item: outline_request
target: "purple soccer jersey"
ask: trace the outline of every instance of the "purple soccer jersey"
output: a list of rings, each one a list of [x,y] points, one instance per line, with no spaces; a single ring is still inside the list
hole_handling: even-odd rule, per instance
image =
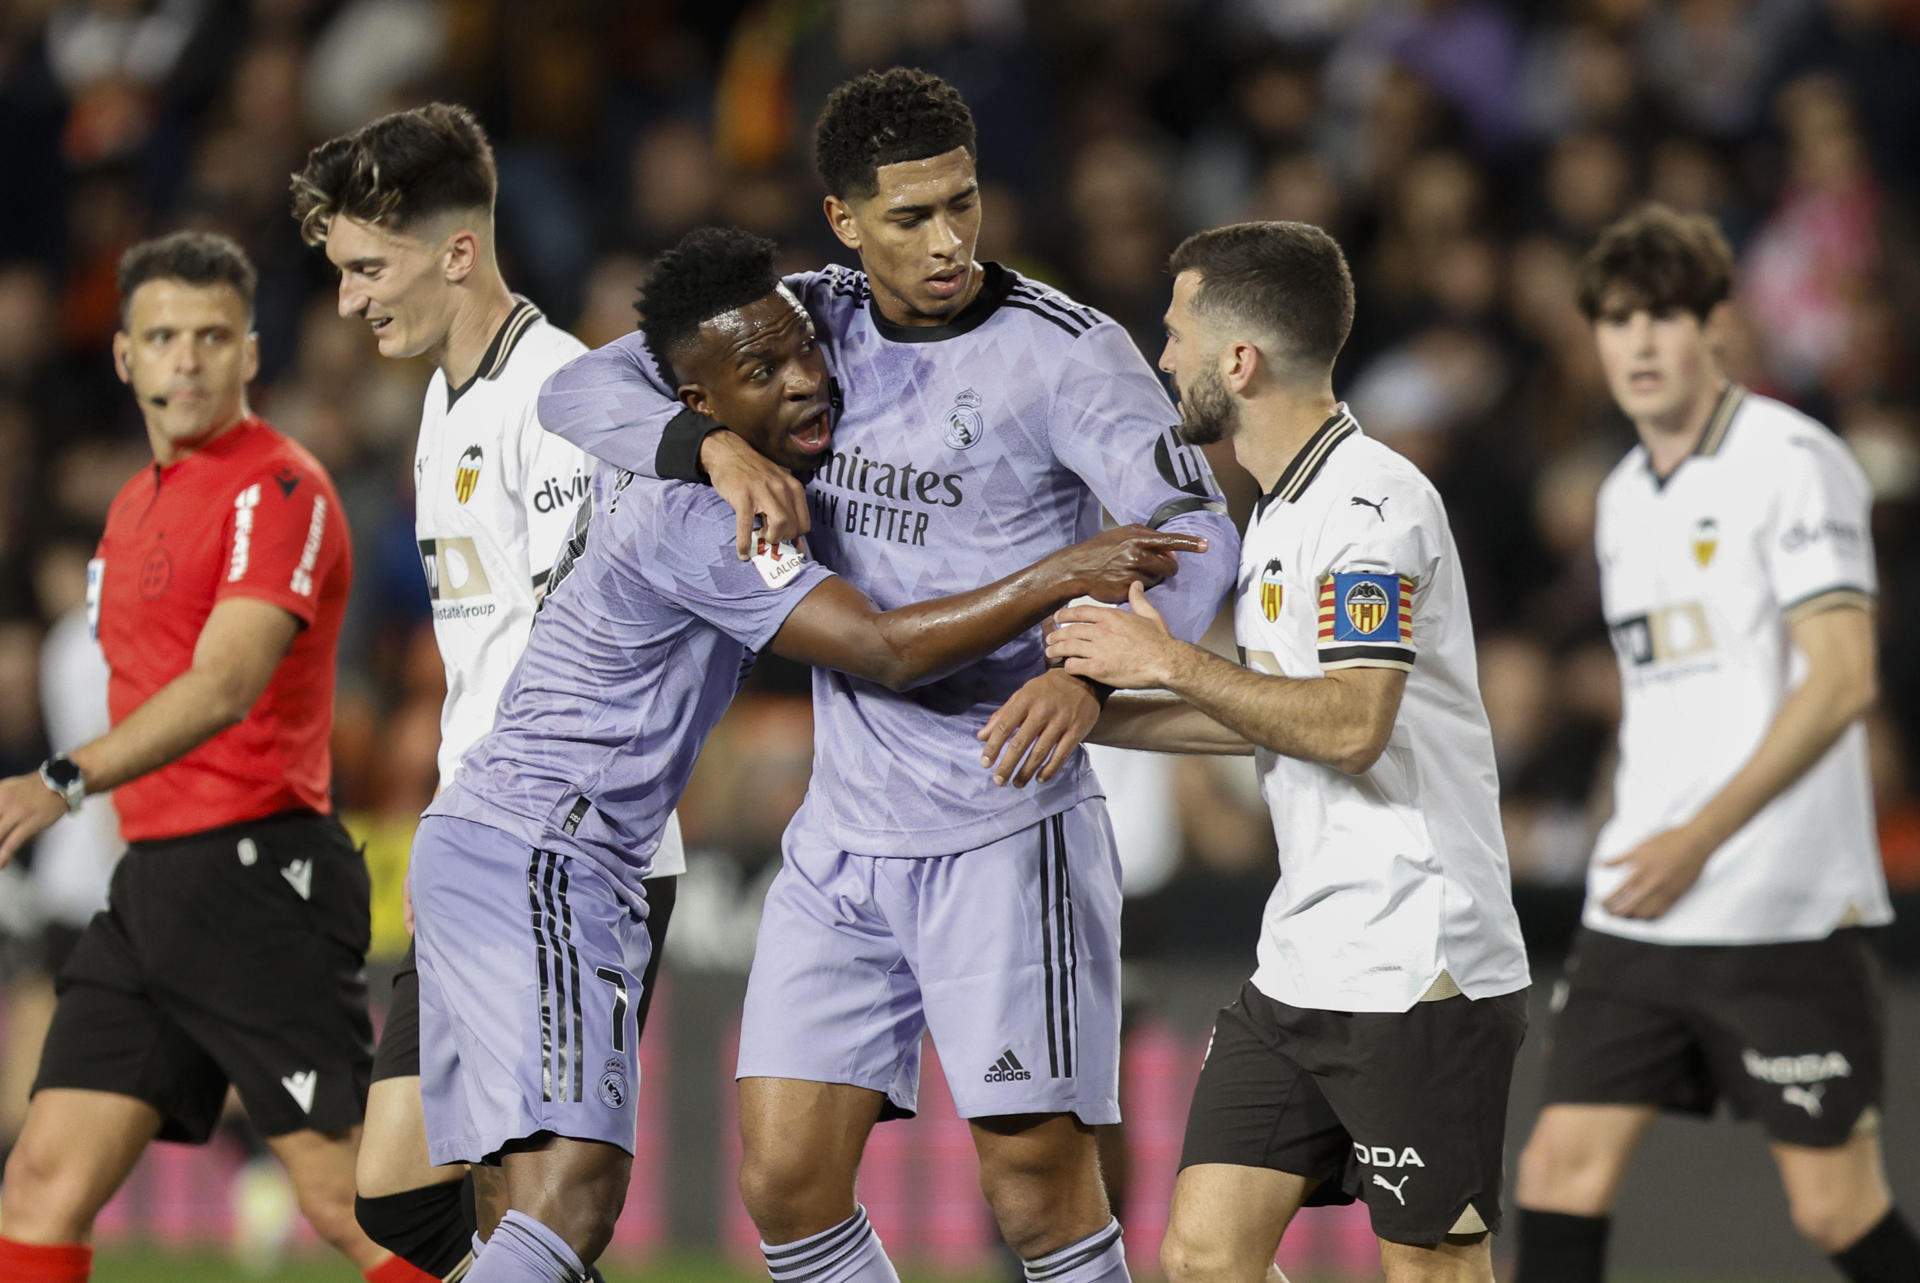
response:
[[[743,563],[735,558],[733,514],[710,488],[599,468],[522,656],[504,690],[492,730],[468,752],[456,777],[426,811],[485,823],[542,850],[580,855],[600,865],[634,897],[703,743],[727,708],[755,654],[776,634],[793,608],[831,572],[788,545]]]
[[[979,297],[948,325],[924,328],[897,327],[874,311],[865,274],[839,266],[788,278],[786,285],[812,314],[844,400],[829,453],[809,482],[812,555],[857,586],[881,609],[972,590],[1098,531],[1102,505],[1118,519],[1206,536],[1209,552],[1180,557],[1180,572],[1152,593],[1174,633],[1193,640],[1208,626],[1232,585],[1240,545],[1203,456],[1177,438],[1177,412],[1124,330],[1109,318],[991,263]],[[1051,782],[1017,790],[997,787],[980,765],[977,732],[997,708],[1045,664],[1038,628],[957,673],[905,693],[824,669],[814,671],[815,761],[807,807],[844,851],[874,855],[929,856],[984,846],[1101,792],[1082,753]],[[666,388],[643,338],[636,332],[573,361],[549,378],[538,404],[543,426],[621,469],[685,479],[697,477],[697,446],[714,421],[682,409]]]

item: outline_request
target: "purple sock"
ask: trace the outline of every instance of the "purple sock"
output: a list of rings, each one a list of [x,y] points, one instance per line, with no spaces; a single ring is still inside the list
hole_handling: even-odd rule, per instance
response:
[[[509,1210],[502,1219],[466,1277],[466,1283],[579,1283],[586,1278],[586,1269],[572,1249],[557,1235],[538,1220],[521,1212]]]
[[[810,1283],[899,1283],[898,1277],[862,1207],[857,1206],[853,1216],[831,1228],[795,1242],[782,1245],[760,1244],[773,1283],[796,1283],[803,1279]]]
[[[1081,1240],[1059,1249],[1043,1257],[1023,1262],[1025,1277],[1032,1283],[1129,1283],[1130,1277],[1126,1263],[1121,1228],[1117,1221],[1110,1220],[1107,1226]]]

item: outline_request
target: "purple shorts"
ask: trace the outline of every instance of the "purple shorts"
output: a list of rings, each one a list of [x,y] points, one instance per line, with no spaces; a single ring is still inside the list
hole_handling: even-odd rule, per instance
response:
[[[916,1110],[922,1033],[933,1036],[960,1117],[1072,1113],[1089,1125],[1118,1122],[1120,868],[1103,798],[1095,797],[979,849],[936,857],[880,857],[842,852],[801,809],[785,835],[783,863],[766,899],[745,1006],[737,1075],[850,1084],[886,1093],[894,1117]]]
[[[650,949],[641,889],[617,889],[596,864],[562,854],[540,851],[490,825],[436,814],[422,820],[415,837],[410,875],[415,914],[420,996],[421,1085],[430,1156],[434,1164],[487,1161],[516,1141],[547,1133],[634,1148],[639,1071],[634,1013]]]

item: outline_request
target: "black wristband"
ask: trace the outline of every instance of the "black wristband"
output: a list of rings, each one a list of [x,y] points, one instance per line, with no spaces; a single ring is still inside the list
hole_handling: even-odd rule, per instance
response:
[[[1091,678],[1081,676],[1076,678],[1085,684],[1100,706],[1104,708],[1107,701],[1115,692],[1116,688]]]
[[[686,408],[675,416],[664,429],[656,454],[655,468],[660,479],[710,484],[710,479],[699,460],[701,446],[708,435],[725,427],[712,417]]]

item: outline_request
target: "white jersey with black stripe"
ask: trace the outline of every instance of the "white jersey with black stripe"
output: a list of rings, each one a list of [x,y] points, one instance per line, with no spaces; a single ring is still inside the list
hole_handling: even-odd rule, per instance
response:
[[[503,688],[525,647],[537,604],[588,484],[593,461],[576,447],[541,428],[536,411],[539,388],[551,373],[587,350],[578,339],[548,322],[534,304],[516,296],[515,307],[496,333],[473,376],[459,388],[450,388],[443,370],[435,370],[425,395],[414,465],[416,534],[446,680],[438,764],[442,788],[452,779],[468,749],[490,729]],[[652,870],[657,876],[684,871],[684,854],[676,818],[670,820]]]
[[[1280,875],[1266,908],[1253,983],[1266,995],[1291,1006],[1353,1012],[1405,1011],[1423,998],[1497,996],[1527,986],[1530,976],[1512,898],[1491,737],[1480,695],[1464,579],[1440,496],[1411,462],[1363,434],[1343,404],[1306,444],[1255,510],[1244,537],[1234,626],[1248,666],[1259,673],[1312,680],[1331,670],[1367,666],[1403,669],[1409,677],[1388,745],[1374,766],[1360,775],[1262,750],[1255,756],[1278,847]]]
[[[1875,830],[1864,726],[1852,725],[1820,760],[1712,855],[1698,881],[1665,915],[1652,920],[1620,919],[1603,906],[1627,872],[1605,862],[1690,819],[1750,758],[1806,667],[1788,632],[1795,619],[1827,608],[1870,607],[1876,588],[1867,478],[1845,445],[1823,426],[1781,403],[1730,384],[1694,451],[1663,480],[1655,475],[1644,447],[1635,447],[1607,478],[1599,493],[1596,532],[1604,610],[1622,679],[1623,707],[1612,817],[1600,833],[1589,874],[1584,922],[1596,930],[1660,944],[1737,944],[1819,939],[1843,925],[1886,923],[1892,916]]]

